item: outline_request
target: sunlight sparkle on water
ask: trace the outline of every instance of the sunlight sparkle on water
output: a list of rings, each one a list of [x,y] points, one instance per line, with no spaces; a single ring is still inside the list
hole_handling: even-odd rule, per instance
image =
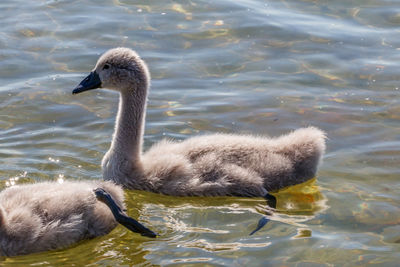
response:
[[[55,159],[51,157],[48,158],[49,161],[58,163],[59,161],[59,159]]]
[[[59,174],[57,180],[58,183],[62,184],[64,181],[64,174]]]
[[[23,173],[14,177],[9,178],[5,183],[6,186],[9,187],[16,185],[16,182],[21,178],[23,178],[27,176],[27,172],[25,170]]]

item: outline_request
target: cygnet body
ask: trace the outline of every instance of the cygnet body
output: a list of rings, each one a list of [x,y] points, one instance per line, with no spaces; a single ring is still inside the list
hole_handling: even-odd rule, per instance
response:
[[[286,135],[275,138],[247,135],[221,134],[206,135],[189,138],[181,142],[164,140],[154,145],[146,152],[142,154],[142,145],[147,97],[150,84],[150,76],[146,64],[133,50],[126,48],[116,48],[108,51],[100,57],[93,71],[74,89],[73,94],[102,87],[120,92],[119,108],[111,146],[102,161],[103,178],[132,189],[145,190],[174,196],[220,196],[224,195],[241,196],[265,196],[268,192],[304,182],[314,177],[325,149],[325,133],[315,127],[301,128]]]

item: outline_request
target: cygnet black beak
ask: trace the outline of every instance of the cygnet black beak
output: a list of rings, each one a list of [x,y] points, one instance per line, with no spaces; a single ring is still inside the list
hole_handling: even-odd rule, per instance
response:
[[[140,223],[134,219],[128,216],[118,205],[110,194],[102,188],[95,188],[94,191],[96,198],[100,201],[106,204],[110,209],[116,221],[124,226],[130,230],[134,232],[139,233],[143,236],[151,237],[153,238],[157,237],[157,234]]]
[[[81,81],[79,85],[72,91],[72,94],[77,94],[86,91],[94,89],[101,87],[101,81],[99,75],[95,72],[97,71],[92,71],[85,79]]]

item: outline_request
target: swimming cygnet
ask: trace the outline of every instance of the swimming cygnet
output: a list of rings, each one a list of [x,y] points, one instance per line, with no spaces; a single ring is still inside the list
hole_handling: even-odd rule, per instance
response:
[[[117,226],[118,222],[135,232],[154,238],[156,234],[125,214],[122,210],[124,206],[124,194],[122,188],[109,181],[94,182],[90,181],[75,182],[65,181],[64,183],[50,182],[12,186],[0,192],[0,256],[12,256],[57,249],[65,248],[81,240],[103,235],[108,233]]]
[[[150,75],[146,65],[136,52],[127,48],[116,48],[108,51],[100,57],[92,72],[73,90],[73,94],[104,87],[119,92],[120,98],[115,130],[110,148],[102,160],[103,178],[132,189],[145,190],[174,196],[220,196],[225,195],[254,197],[267,195],[268,192],[304,182],[314,177],[325,149],[325,133],[314,127],[301,128],[285,135],[274,138],[250,135],[216,134],[197,136],[179,142],[164,140],[154,145],[146,152],[142,154],[142,146],[147,98],[150,82]]]

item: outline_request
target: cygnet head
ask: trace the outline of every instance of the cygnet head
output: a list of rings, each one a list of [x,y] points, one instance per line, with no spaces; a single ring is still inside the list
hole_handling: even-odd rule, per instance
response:
[[[125,93],[133,91],[146,90],[149,85],[150,80],[150,76],[146,65],[136,52],[128,48],[119,47],[119,48],[110,49],[99,58],[95,67],[89,75],[73,90],[72,94],[77,94],[86,91],[98,88],[106,88],[118,91],[121,93]]]

